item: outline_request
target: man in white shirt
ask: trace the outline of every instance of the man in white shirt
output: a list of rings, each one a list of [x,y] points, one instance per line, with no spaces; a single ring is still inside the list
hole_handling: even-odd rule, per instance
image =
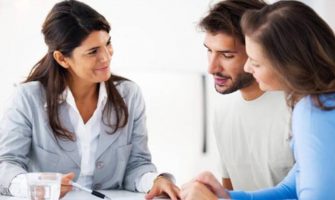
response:
[[[243,67],[248,58],[245,50],[244,37],[239,23],[243,13],[249,9],[259,9],[266,5],[263,1],[257,0],[228,0],[217,3],[201,21],[199,25],[205,32],[205,38],[204,45],[208,50],[208,72],[213,75],[215,84],[216,91],[221,94],[215,112],[215,135],[222,163],[223,177],[223,184],[225,188],[232,190],[254,190],[273,186],[280,182],[287,174],[294,163],[289,144],[290,137],[289,126],[290,111],[285,102],[285,98],[284,94],[276,92],[266,92],[261,91],[258,84],[251,74],[244,72]],[[185,191],[191,191],[189,187],[193,187],[192,184],[188,184],[183,187],[182,193],[187,194]]]

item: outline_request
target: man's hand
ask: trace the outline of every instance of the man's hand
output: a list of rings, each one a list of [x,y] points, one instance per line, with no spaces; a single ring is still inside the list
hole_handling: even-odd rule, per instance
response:
[[[155,179],[154,184],[150,191],[145,197],[145,199],[150,200],[148,199],[153,199],[154,197],[163,195],[168,197],[172,200],[176,200],[181,198],[180,197],[179,194],[180,190],[172,181],[167,178],[166,178],[163,176],[159,176]]]
[[[224,188],[211,172],[204,172],[198,175],[198,176],[188,183],[182,186],[181,192],[180,195],[182,200],[196,200],[200,199],[213,200],[220,198],[230,199],[229,195],[225,190]]]
[[[203,184],[205,185],[219,197],[221,198],[230,199],[228,194],[225,189],[221,184],[215,177],[211,172],[205,171],[207,172],[203,172],[196,177],[196,181],[198,181]]]
[[[192,181],[188,183],[183,185],[181,189],[180,195],[182,200],[217,200],[218,198],[207,186],[197,181]]]

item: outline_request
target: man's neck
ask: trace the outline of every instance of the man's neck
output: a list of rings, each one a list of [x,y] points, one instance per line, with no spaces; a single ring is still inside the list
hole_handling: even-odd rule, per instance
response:
[[[241,94],[244,100],[249,101],[251,101],[258,98],[259,97],[263,94],[264,94],[264,90],[263,92],[259,87],[258,83],[255,80],[252,84],[247,87],[246,87],[242,89],[240,89]]]

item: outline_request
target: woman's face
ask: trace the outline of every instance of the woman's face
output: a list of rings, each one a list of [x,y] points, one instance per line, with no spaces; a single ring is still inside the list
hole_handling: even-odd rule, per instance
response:
[[[263,48],[257,43],[247,36],[245,38],[246,47],[246,51],[249,58],[248,59],[244,66],[244,70],[247,72],[252,74],[258,83],[261,90],[266,91],[282,90],[284,89],[283,84],[278,75],[274,70],[274,68],[271,63],[269,59],[265,56]]]
[[[80,46],[76,47],[73,51],[71,56],[65,58],[68,65],[67,68],[69,72],[71,77],[71,81],[78,83],[86,84],[102,82],[108,80],[111,74],[110,69],[110,64],[111,58],[113,51],[110,39],[110,35],[105,31],[94,31],[89,34],[87,38],[82,42]]]

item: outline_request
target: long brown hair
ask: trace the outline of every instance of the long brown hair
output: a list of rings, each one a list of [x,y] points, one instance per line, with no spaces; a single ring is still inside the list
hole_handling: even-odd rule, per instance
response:
[[[244,36],[241,29],[240,21],[244,12],[250,9],[260,9],[267,5],[263,0],[224,0],[216,4],[210,9],[208,13],[199,23],[199,27],[205,31],[216,34],[217,33],[224,33],[230,35],[239,40],[241,44],[245,44],[244,40]]]
[[[247,11],[241,20],[241,24],[244,34],[263,47],[265,54],[272,63],[273,68],[279,75],[279,77],[287,88],[287,100],[289,105],[293,106],[301,98],[308,95],[312,97],[314,104],[322,109],[327,110],[335,108],[326,106],[320,98],[322,94],[330,93],[335,91],[335,38],[334,33],[324,20],[321,19],[316,12],[306,5],[298,1],[279,1],[260,10]]]
[[[62,125],[59,116],[59,103],[61,95],[68,85],[67,80],[69,72],[59,65],[53,57],[53,53],[56,49],[66,56],[70,57],[74,48],[78,47],[81,43],[91,32],[103,30],[110,33],[110,25],[104,17],[96,11],[87,5],[81,2],[73,0],[65,0],[54,5],[47,16],[42,28],[45,42],[48,47],[48,52],[32,69],[28,77],[24,82],[39,81],[43,86],[45,91],[49,124],[56,138],[75,140],[74,134],[65,129]],[[114,130],[110,133],[115,133],[118,129],[125,126],[128,120],[128,109],[123,99],[116,88],[116,84],[128,79],[114,75],[110,75],[112,76],[105,82],[108,100],[103,111],[103,122]],[[112,111],[115,111],[116,120],[116,124],[111,124]]]

